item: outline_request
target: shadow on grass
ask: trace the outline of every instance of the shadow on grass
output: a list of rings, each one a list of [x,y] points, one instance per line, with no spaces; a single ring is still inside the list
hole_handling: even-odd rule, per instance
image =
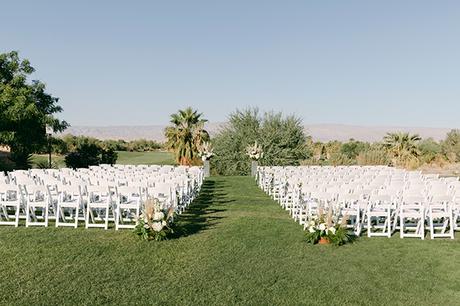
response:
[[[225,182],[217,182],[212,180],[208,180],[204,182],[199,195],[187,209],[183,214],[179,215],[176,224],[174,231],[174,234],[171,235],[171,239],[177,239],[184,236],[189,236],[211,228],[220,222],[218,221],[224,217],[221,216],[217,216],[217,214],[225,211],[227,209],[215,207],[235,201],[226,198],[227,194],[225,191]]]

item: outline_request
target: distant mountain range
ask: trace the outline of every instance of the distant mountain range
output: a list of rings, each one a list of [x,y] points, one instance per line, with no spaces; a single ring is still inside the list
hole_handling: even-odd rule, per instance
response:
[[[436,140],[444,139],[447,132],[451,130],[450,128],[403,127],[377,126],[360,126],[336,124],[315,124],[311,125],[305,125],[305,132],[313,137],[314,140],[325,141],[335,140],[344,141],[351,139],[374,142],[382,139],[387,132],[393,132],[402,131],[419,134],[423,138],[433,138]],[[143,138],[151,140],[164,141],[164,135],[163,133],[165,126],[161,125],[154,125],[150,126],[72,126],[61,134],[83,135],[100,139],[119,139],[130,140]],[[225,123],[207,123],[206,128],[212,136],[216,135],[225,125]]]

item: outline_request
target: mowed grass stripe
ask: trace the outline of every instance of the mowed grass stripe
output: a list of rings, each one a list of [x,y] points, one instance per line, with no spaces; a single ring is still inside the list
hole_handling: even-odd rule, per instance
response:
[[[186,213],[179,217],[180,229],[171,240],[159,243],[139,241],[130,231],[113,231],[55,228],[0,228],[0,275],[0,304],[41,304],[46,305],[66,304],[209,305],[311,305],[315,304],[340,305],[348,304],[369,305],[381,304],[402,305],[457,305],[460,298],[460,260],[458,256],[460,245],[457,241],[441,240],[436,241],[393,238],[361,238],[357,243],[338,248],[327,246],[313,246],[305,244],[303,228],[295,223],[279,205],[270,199],[259,189],[250,177],[215,177],[207,180],[199,197]]]

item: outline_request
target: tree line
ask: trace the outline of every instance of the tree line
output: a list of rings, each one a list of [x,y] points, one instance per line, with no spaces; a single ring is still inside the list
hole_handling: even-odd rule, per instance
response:
[[[201,165],[200,151],[214,147],[211,163],[214,174],[227,175],[247,175],[250,171],[250,160],[246,153],[247,147],[257,142],[263,150],[263,156],[258,163],[264,165],[387,165],[412,169],[428,164],[441,165],[460,162],[460,130],[451,130],[443,141],[436,141],[430,138],[426,139],[406,133],[389,133],[380,142],[370,143],[351,139],[346,142],[333,141],[327,142],[319,142],[306,135],[301,119],[293,115],[285,116],[281,113],[270,112],[262,113],[256,108],[235,111],[228,116],[228,123],[212,140],[204,125],[207,120],[197,111],[189,107],[171,115],[170,124],[165,130],[166,144],[162,144],[145,139],[129,141],[119,140],[99,140],[91,137],[69,135],[51,138],[51,149],[54,154],[66,155],[66,164],[70,167],[84,167],[100,163],[115,163],[117,158],[116,151],[153,151],[163,148],[174,153],[177,164],[186,165]],[[36,80],[29,81],[34,69],[28,60],[20,59],[17,52],[0,53],[0,146],[10,147],[11,152],[7,155],[0,155],[0,170],[13,169],[26,169],[30,167],[30,158],[32,153],[47,153],[49,149],[47,130],[57,133],[65,130],[70,125],[56,116],[63,109],[58,105],[59,99],[46,92],[45,84]]]
[[[121,139],[117,140],[101,140],[96,138],[84,136],[76,136],[68,134],[61,137],[53,137],[51,141],[51,150],[53,154],[64,155],[69,153],[75,151],[84,144],[90,143],[95,145],[104,150],[139,152],[148,152],[163,149],[164,145],[161,143],[155,141],[143,139],[139,139],[127,141]],[[48,153],[48,148],[46,145],[41,147],[40,153]]]
[[[227,124],[211,141],[214,151],[214,158],[210,161],[214,174],[225,175],[248,175],[250,171],[250,159],[246,152],[247,147],[257,142],[263,150],[263,156],[259,161],[259,165],[278,165],[282,166],[313,165],[385,165],[410,169],[415,169],[424,165],[431,165],[442,166],[447,164],[460,162],[460,130],[453,130],[447,134],[444,140],[436,141],[431,138],[423,139],[418,135],[403,132],[389,133],[379,142],[367,142],[351,139],[345,142],[335,141],[323,142],[315,141],[305,133],[301,119],[293,115],[285,116],[281,113],[270,112],[262,113],[256,108],[250,108],[243,110],[237,110],[229,115]],[[204,141],[208,141],[209,135],[203,128],[204,118],[197,112],[190,108],[173,115],[172,125],[166,129],[165,134],[168,139],[169,148],[176,153],[177,162],[183,164],[194,164],[199,163],[198,152]],[[195,116],[194,120],[188,120],[187,124],[177,119],[178,114],[182,113],[179,118],[184,117],[182,112]],[[206,137],[193,138],[192,134],[206,135]],[[170,128],[175,130],[174,137],[171,136]],[[185,126],[190,130],[186,133],[182,131]]]

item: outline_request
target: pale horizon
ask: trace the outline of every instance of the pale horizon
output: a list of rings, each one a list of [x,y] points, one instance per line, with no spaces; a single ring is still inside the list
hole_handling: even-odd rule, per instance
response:
[[[459,127],[460,101],[460,41],[460,3],[456,1],[394,1],[376,2],[362,1],[332,2],[294,1],[286,4],[277,1],[187,2],[141,1],[134,3],[115,3],[111,1],[82,1],[67,3],[59,1],[21,1],[3,3],[0,13],[0,52],[19,51],[20,57],[29,59],[36,70],[32,77],[46,83],[48,92],[59,98],[64,112],[58,116],[74,126],[165,125],[169,120],[169,115],[184,107],[191,106],[201,112],[212,122],[225,122],[228,115],[235,110],[251,107],[297,115],[306,124],[339,124],[361,126],[390,126],[450,128]]]

